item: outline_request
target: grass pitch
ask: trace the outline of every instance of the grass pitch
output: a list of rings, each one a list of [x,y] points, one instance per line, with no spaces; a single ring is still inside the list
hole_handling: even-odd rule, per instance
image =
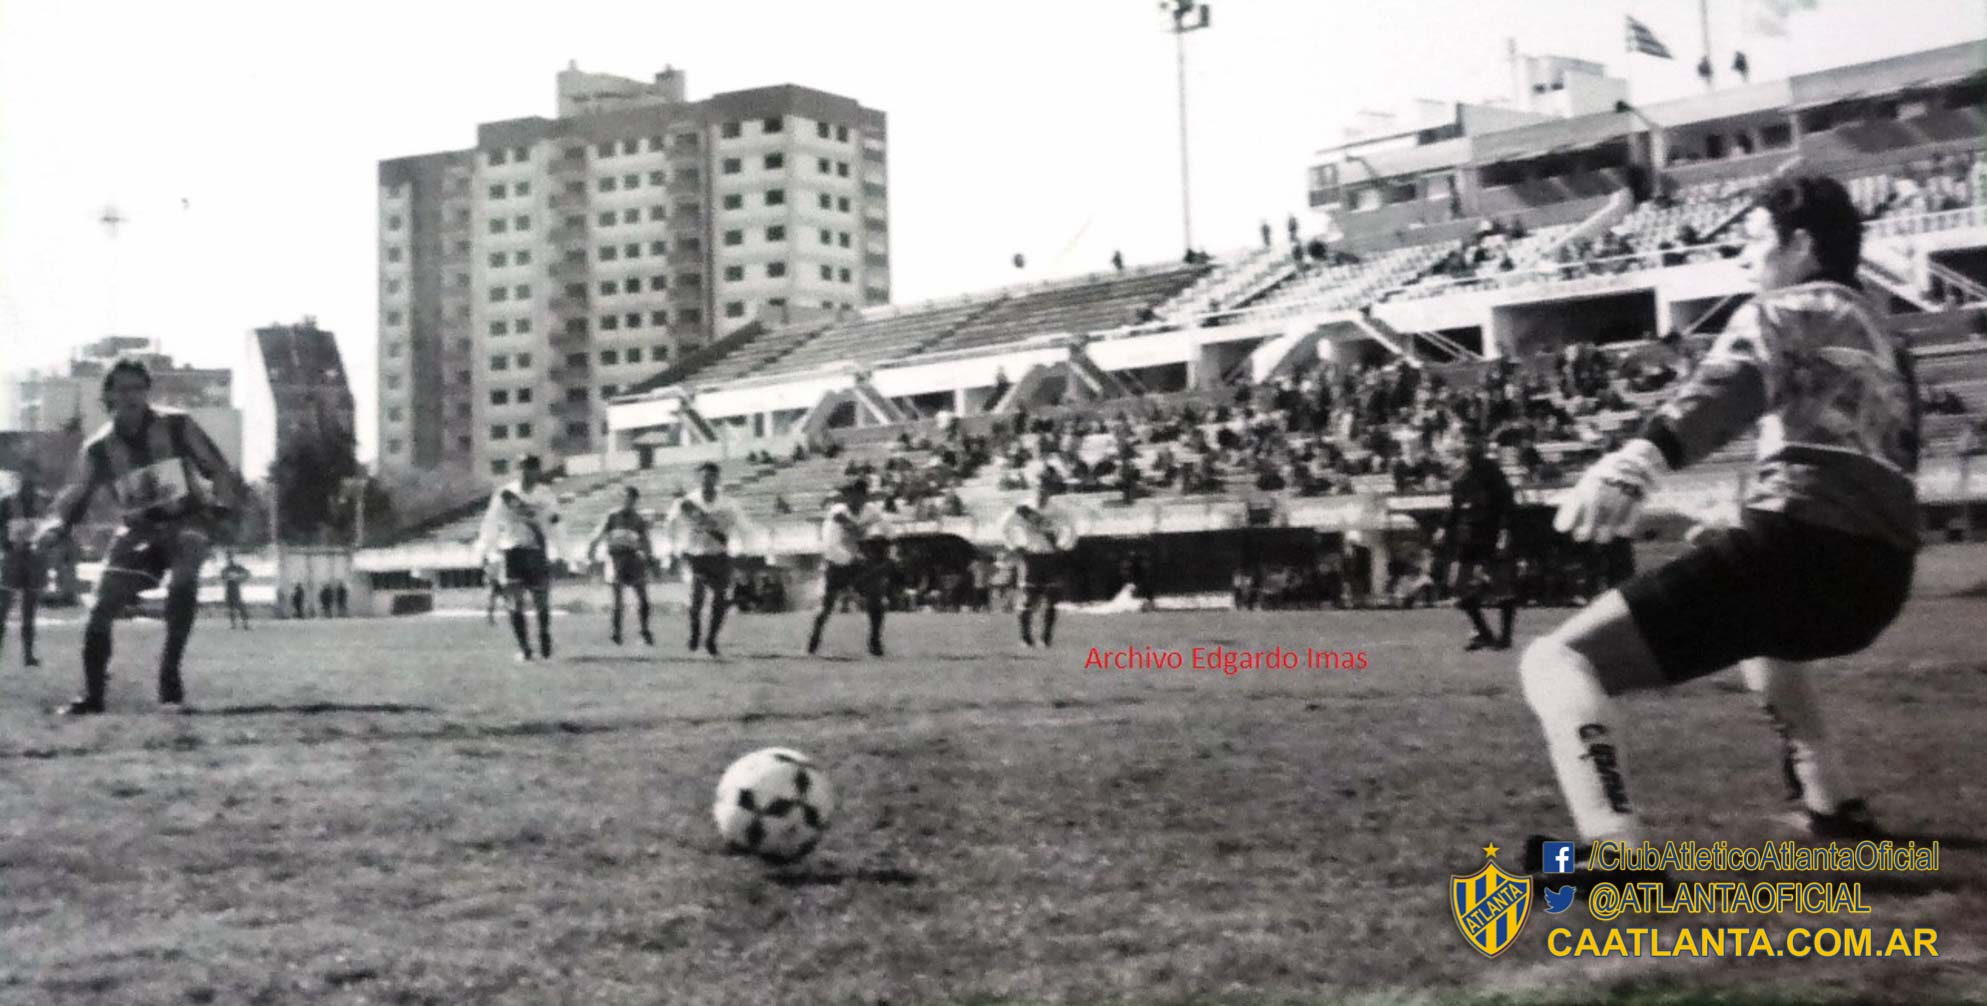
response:
[[[44,629],[44,669],[23,672],[10,646],[0,683],[0,1001],[25,1003],[1692,1002],[1930,1002],[1987,998],[1987,750],[1980,737],[1987,676],[1979,635],[1987,600],[1919,599],[1872,652],[1832,667],[1822,688],[1840,744],[1883,820],[1906,834],[1943,841],[1941,873],[1868,880],[1869,917],[1625,919],[1615,925],[1930,926],[1941,930],[1937,959],[1558,959],[1546,952],[1547,929],[1592,925],[1584,908],[1533,917],[1513,948],[1489,961],[1463,942],[1446,903],[1448,877],[1476,870],[1490,841],[1513,871],[1526,833],[1569,831],[1509,653],[1462,654],[1463,620],[1454,611],[1064,615],[1054,650],[1019,655],[1010,616],[893,616],[886,660],[860,659],[861,617],[837,616],[823,660],[801,656],[806,616],[733,616],[723,663],[684,653],[681,615],[660,616],[658,648],[608,645],[604,615],[560,616],[555,662],[513,664],[507,626],[453,617],[258,624],[247,634],[205,617],[189,652],[190,715],[164,715],[151,702],[157,623],[121,625],[110,716],[70,723],[41,712],[75,692],[76,627]],[[1639,801],[1660,836],[1746,843],[1781,837],[1777,743],[1732,674],[1661,696],[1632,699],[1626,763]],[[720,851],[707,806],[719,773],[737,755],[770,744],[797,747],[824,762],[842,798],[829,838],[810,862],[777,870]],[[1367,651],[1365,670],[1086,671],[1087,648],[1216,646]],[[1521,643],[1567,613],[1524,610]]]

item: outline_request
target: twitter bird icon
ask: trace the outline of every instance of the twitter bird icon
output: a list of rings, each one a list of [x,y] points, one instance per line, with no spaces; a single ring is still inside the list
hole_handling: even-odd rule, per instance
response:
[[[1543,888],[1546,913],[1555,914],[1563,913],[1571,907],[1575,899],[1575,888],[1569,884],[1556,889],[1550,888]]]

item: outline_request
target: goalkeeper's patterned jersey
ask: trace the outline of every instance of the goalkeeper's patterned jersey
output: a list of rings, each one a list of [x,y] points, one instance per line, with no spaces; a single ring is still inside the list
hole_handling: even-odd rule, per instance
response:
[[[1659,446],[1673,469],[1699,460],[1754,425],[1758,453],[1745,506],[1916,550],[1918,515],[1914,480],[1919,454],[1919,406],[1908,353],[1886,332],[1877,310],[1855,291],[1833,282],[1815,282],[1767,292],[1742,309],[1676,394],[1653,415],[1644,434]]]
[[[638,552],[644,550],[650,531],[649,521],[638,511],[623,508],[613,511],[605,516],[597,536],[603,539],[610,554]]]

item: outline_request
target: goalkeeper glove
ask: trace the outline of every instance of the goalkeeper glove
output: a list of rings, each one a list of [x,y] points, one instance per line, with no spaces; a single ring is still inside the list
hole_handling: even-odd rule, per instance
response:
[[[1575,541],[1604,543],[1616,538],[1627,538],[1633,534],[1649,493],[1659,477],[1670,470],[1659,449],[1647,439],[1635,439],[1626,446],[1603,457],[1584,473],[1562,502],[1554,522],[1555,530],[1569,534]]]

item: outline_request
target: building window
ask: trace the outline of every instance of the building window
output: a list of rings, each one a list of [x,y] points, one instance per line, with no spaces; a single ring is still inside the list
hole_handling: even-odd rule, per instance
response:
[[[603,398],[608,398],[618,393],[619,389],[619,384],[604,384],[601,388],[601,394]]]
[[[766,170],[778,170],[784,168],[784,156],[780,153],[769,153],[764,156],[763,165]]]
[[[849,166],[848,162],[836,161],[837,176],[847,178],[850,174]]]
[[[654,275],[649,278],[649,289],[655,291],[664,290],[667,285],[666,275]]]
[[[822,158],[817,158],[817,165],[818,173],[825,174],[830,174],[832,169],[830,159],[824,157]]]
[[[503,149],[496,149],[488,152],[486,156],[486,161],[489,166],[502,166],[505,162],[507,152]]]
[[[600,158],[609,158],[614,156],[615,152],[615,145],[611,142],[607,142],[599,143],[596,148],[596,156]]]
[[[847,126],[843,125],[835,126],[836,138],[837,142],[847,142],[849,139],[849,131]]]
[[[599,282],[599,293],[604,296],[609,296],[613,295],[617,292],[618,286],[617,282],[613,280],[607,280]]]
[[[490,429],[490,439],[495,440],[504,440],[509,438],[509,428],[505,425],[493,425]]]
[[[726,318],[737,318],[745,316],[745,303],[734,301],[726,304],[725,309]]]
[[[589,390],[585,387],[574,387],[566,389],[565,398],[566,402],[579,403],[583,403],[589,400]]]
[[[648,212],[648,218],[652,221],[661,221],[666,219],[666,208],[662,205],[654,205],[649,207]]]
[[[701,275],[696,273],[679,273],[676,280],[677,286],[692,288],[701,288]]]
[[[838,235],[838,245],[843,248],[849,248],[851,245],[851,235],[847,232],[840,232]]]
[[[386,387],[390,390],[399,390],[402,380],[400,376],[396,375],[386,377]]]
[[[824,121],[816,123],[818,139],[829,139],[831,135],[831,128],[829,123]]]
[[[565,329],[566,333],[570,335],[583,335],[588,331],[589,321],[585,318],[570,318],[566,320]]]
[[[508,357],[500,355],[490,357],[489,364],[490,371],[503,371],[508,369],[509,363]]]
[[[742,169],[742,161],[738,158],[725,158],[721,163],[721,172],[726,175],[734,175],[739,173]]]
[[[686,132],[675,135],[673,142],[676,149],[681,150],[697,150],[700,145],[700,138],[698,134],[690,132]]]
[[[532,427],[530,423],[519,423],[516,428],[518,438],[529,438],[532,434]]]
[[[654,135],[647,138],[647,149],[651,152],[661,152],[664,148],[664,138],[659,135]]]
[[[509,330],[507,321],[498,320],[490,323],[489,328],[489,332],[491,336],[502,336],[507,335]]]
[[[498,389],[490,392],[490,401],[493,406],[498,406],[507,405],[509,401],[509,394],[508,390]]]
[[[724,270],[724,279],[728,282],[736,282],[744,280],[744,266],[733,265],[731,266],[726,266]]]
[[[780,278],[785,276],[787,272],[787,267],[785,262],[774,261],[767,264],[766,269],[768,278]]]
[[[842,212],[849,212],[851,209],[851,202],[849,197],[843,196],[837,198],[837,208]]]
[[[648,184],[652,186],[661,186],[665,184],[665,172],[659,169],[648,172]]]
[[[491,462],[490,467],[492,474],[499,475],[507,474],[509,467],[509,461],[502,459],[498,459]]]
[[[616,221],[616,214],[612,211],[603,211],[597,215],[597,226],[606,227],[615,225]]]
[[[833,268],[828,265],[821,265],[819,268],[819,276],[822,281],[833,281]]]
[[[621,152],[625,155],[632,155],[638,153],[640,148],[639,140],[633,138],[623,139],[621,146]]]
[[[598,253],[598,258],[602,261],[615,261],[618,257],[618,249],[610,245],[599,246]]]
[[[490,219],[488,226],[489,233],[494,234],[502,234],[507,232],[508,228],[508,222],[504,219],[500,218]]]
[[[729,121],[721,124],[721,138],[738,138],[741,134],[741,126],[739,122],[733,121]]]
[[[526,147],[515,147],[512,151],[512,160],[517,163],[526,163],[529,159],[529,149]]]
[[[765,202],[767,206],[775,206],[784,205],[786,201],[784,189],[770,189],[765,194]]]
[[[515,286],[513,292],[513,299],[526,300],[530,299],[532,293],[531,288],[528,284],[522,284]]]
[[[827,210],[832,208],[832,198],[828,193],[824,192],[818,195],[818,204],[820,209]]]
[[[403,442],[398,439],[392,439],[388,441],[388,452],[391,454],[398,454],[403,452]]]
[[[401,229],[403,223],[401,215],[393,215],[388,218],[388,230],[395,231]]]
[[[619,353],[615,350],[609,349],[600,351],[600,361],[603,366],[617,365],[619,361]]]
[[[523,334],[529,334],[532,330],[532,323],[530,318],[520,318],[515,321],[513,329],[516,333]]]
[[[727,230],[723,236],[723,243],[727,246],[738,246],[743,244],[743,232],[740,230]]]
[[[640,243],[636,242],[632,242],[623,246],[623,257],[629,259],[639,258],[641,255],[642,247]]]
[[[681,324],[694,326],[701,324],[701,308],[683,308],[678,310],[678,320]]]
[[[684,167],[676,169],[675,182],[680,185],[691,185],[700,182],[700,170],[693,167]]]
[[[531,354],[527,353],[521,353],[516,355],[515,361],[518,369],[525,369],[530,367],[532,362]]]
[[[520,266],[529,265],[533,259],[530,250],[520,250],[514,253],[513,260],[514,264]]]
[[[517,404],[528,404],[532,402],[533,396],[532,389],[528,388],[520,388],[515,391],[514,397]]]
[[[388,325],[399,325],[402,321],[402,312],[396,310],[387,312],[387,321]]]
[[[492,287],[488,293],[490,302],[503,302],[508,300],[510,293],[507,287]]]
[[[641,362],[642,352],[639,347],[626,349],[626,362],[632,364]]]
[[[641,327],[642,315],[638,312],[630,312],[625,315],[623,321],[625,328],[633,329]]]
[[[397,278],[388,280],[386,284],[386,292],[389,294],[397,294],[401,292],[402,288],[402,281]]]
[[[655,310],[651,312],[650,321],[651,325],[655,327],[664,327],[667,323],[667,312],[663,310]]]
[[[630,190],[640,187],[641,177],[638,173],[629,173],[622,177],[622,185],[623,189]]]
[[[770,242],[777,242],[786,240],[786,228],[782,225],[769,226],[766,230],[766,240]]]
[[[404,420],[404,410],[400,407],[396,406],[389,408],[388,413],[389,421],[398,422]]]
[[[401,261],[402,257],[402,250],[398,247],[389,247],[386,251],[386,258],[389,263],[397,263]]]
[[[508,255],[503,252],[497,252],[489,255],[489,265],[493,268],[500,268],[505,267],[508,263]]]
[[[609,331],[618,330],[619,326],[619,317],[615,315],[603,315],[599,320],[599,328],[604,331]]]
[[[741,209],[743,205],[743,198],[741,194],[733,193],[722,196],[722,207],[727,210],[734,210]]]
[[[839,268],[839,278],[841,282],[846,283],[851,282],[851,271],[848,267]]]
[[[520,181],[512,184],[512,196],[525,196],[530,194],[531,189],[529,181]],[[521,155],[518,160],[524,159]]]
[[[566,424],[565,428],[567,436],[575,439],[584,438],[587,433],[587,424],[583,422],[574,422]]]
[[[527,215],[516,216],[513,222],[514,229],[521,232],[531,230],[531,217]]]
[[[388,344],[387,356],[391,359],[399,358],[402,354],[404,346],[398,342]]]
[[[489,187],[488,193],[491,200],[499,200],[505,198],[506,194],[506,186],[502,184],[497,184]]]
[[[611,176],[600,178],[597,182],[597,190],[601,192],[611,192],[616,191],[617,183],[617,179]]]
[[[779,133],[783,131],[783,118],[777,117],[770,117],[763,120],[762,125],[762,132],[768,134]]]
[[[650,255],[654,257],[659,257],[665,255],[667,251],[667,246],[665,241],[656,240],[651,242],[649,248]]]
[[[828,229],[822,229],[818,232],[821,245],[832,245],[833,241],[833,232]]]

